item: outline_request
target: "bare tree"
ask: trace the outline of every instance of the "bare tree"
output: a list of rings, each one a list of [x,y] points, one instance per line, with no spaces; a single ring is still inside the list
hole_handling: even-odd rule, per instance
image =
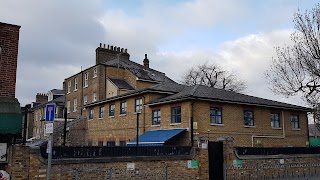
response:
[[[220,67],[214,64],[212,64],[204,63],[192,68],[185,73],[182,78],[182,83],[188,85],[194,85],[198,84],[207,86],[212,87],[229,90],[232,91],[239,92],[243,91],[246,87],[246,83],[238,78],[235,74],[221,69]]]
[[[301,95],[309,103],[314,106],[318,104],[320,99],[320,48],[319,44],[320,36],[320,4],[317,4],[311,11],[307,11],[303,14],[298,10],[294,15],[294,27],[296,31],[290,35],[293,42],[293,46],[280,47],[276,47],[277,58],[272,59],[270,70],[266,72],[266,76],[272,85],[272,88],[274,92],[288,96]]]

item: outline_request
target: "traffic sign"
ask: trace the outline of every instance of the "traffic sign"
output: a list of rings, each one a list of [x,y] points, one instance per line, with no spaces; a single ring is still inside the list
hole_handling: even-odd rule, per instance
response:
[[[45,121],[48,122],[53,122],[55,117],[55,104],[47,104],[46,106]]]
[[[45,124],[45,134],[52,134],[53,132],[53,123],[49,123]]]

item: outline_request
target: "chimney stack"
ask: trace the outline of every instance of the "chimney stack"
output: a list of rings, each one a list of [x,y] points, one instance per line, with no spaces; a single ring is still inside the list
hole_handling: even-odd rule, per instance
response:
[[[122,48],[118,46],[108,45],[101,43],[100,42],[100,46],[96,49],[96,64],[104,63],[111,60],[117,59],[119,57],[119,53],[121,59],[125,59],[129,60],[130,56],[130,54],[128,54],[127,49]]]
[[[144,69],[148,70],[146,69],[149,69],[149,59],[147,58],[147,54],[145,54],[145,59],[143,60],[144,68]]]
[[[46,94],[42,93],[37,93],[36,96],[36,102],[47,102],[48,100],[48,96]]]

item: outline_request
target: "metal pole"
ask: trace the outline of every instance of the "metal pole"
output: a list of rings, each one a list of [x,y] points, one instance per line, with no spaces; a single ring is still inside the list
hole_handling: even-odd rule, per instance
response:
[[[137,132],[136,137],[136,146],[138,146],[139,142],[139,114],[137,111],[137,121],[136,134]]]
[[[67,108],[64,108],[64,116],[65,120],[64,125],[64,131],[63,142],[63,146],[65,146],[66,142],[66,135],[67,121]]]
[[[47,173],[47,180],[50,180],[51,169],[52,155],[52,148],[53,134],[50,134],[49,137],[49,139],[47,147],[48,158]]]
[[[27,132],[27,123],[28,111],[28,107],[26,104],[25,109],[24,123],[23,136],[23,145],[25,145],[27,137],[26,138],[27,134],[26,136]]]

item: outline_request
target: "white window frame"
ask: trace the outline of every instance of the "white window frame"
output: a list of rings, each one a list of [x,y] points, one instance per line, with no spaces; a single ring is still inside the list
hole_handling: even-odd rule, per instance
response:
[[[68,84],[67,91],[68,95],[71,91],[71,81],[69,79]]]
[[[97,68],[94,68],[93,73],[93,78],[96,78],[97,76]]]
[[[87,104],[88,102],[88,96],[86,94],[84,97],[84,102],[82,103]]]
[[[74,91],[77,91],[78,89],[78,80],[77,76],[74,80]]]
[[[70,101],[67,101],[67,113],[70,113]]]
[[[85,73],[84,78],[84,87],[88,87],[88,73]]]
[[[77,110],[77,99],[75,97],[74,102],[74,107],[73,112],[76,112]]]
[[[93,101],[91,102],[96,102],[97,101],[97,97],[96,93],[93,93]]]

